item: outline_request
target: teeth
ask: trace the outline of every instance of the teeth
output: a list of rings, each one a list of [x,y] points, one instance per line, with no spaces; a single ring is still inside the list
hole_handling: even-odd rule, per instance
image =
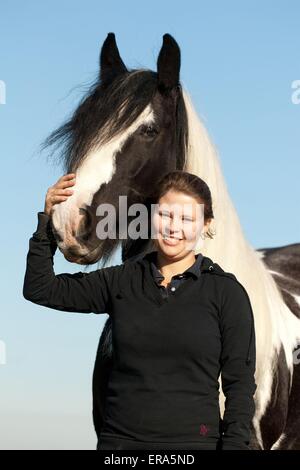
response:
[[[166,240],[169,240],[174,241],[174,240],[178,241],[182,240],[181,239],[173,237],[162,237]]]

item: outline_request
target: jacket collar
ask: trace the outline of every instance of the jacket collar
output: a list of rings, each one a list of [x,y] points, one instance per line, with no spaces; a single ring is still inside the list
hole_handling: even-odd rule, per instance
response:
[[[149,259],[149,260],[151,267],[151,271],[154,278],[157,282],[159,282],[164,279],[164,277],[157,267],[157,252],[158,251],[154,250],[144,255],[143,259]],[[188,268],[182,273],[178,274],[177,276],[181,275],[185,275],[185,276],[189,274],[193,275],[195,278],[199,278],[201,274],[201,264],[203,260],[203,254],[199,253],[195,255],[196,259],[192,266]]]
[[[224,276],[229,277],[237,281],[236,277],[233,273],[227,272],[222,269],[219,264],[215,263],[211,258],[200,253],[201,257],[201,261],[199,264],[201,274],[207,272],[213,274],[219,274]],[[128,259],[134,261],[140,263],[145,266],[149,264],[155,260],[157,250],[152,250],[140,254]],[[187,269],[190,270],[191,268]]]

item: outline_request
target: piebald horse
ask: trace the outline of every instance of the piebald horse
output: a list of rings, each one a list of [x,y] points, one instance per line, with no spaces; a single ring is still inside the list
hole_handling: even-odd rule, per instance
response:
[[[172,36],[165,33],[157,61],[157,71],[128,69],[122,60],[113,33],[109,33],[101,48],[99,76],[70,119],[50,135],[45,143],[45,147],[54,146],[54,152],[61,147],[60,158],[66,172],[76,172],[76,182],[73,195],[64,202],[54,207],[52,226],[59,248],[67,260],[87,266],[102,261],[104,267],[119,246],[122,250],[122,261],[142,255],[153,248],[151,239],[97,238],[96,225],[101,218],[97,213],[97,207],[106,202],[116,207],[116,227],[119,227],[119,196],[127,196],[128,207],[135,203],[147,203],[157,180],[167,172],[177,169],[187,171],[204,179],[211,188],[214,216],[211,226],[217,235],[212,239],[206,239],[200,250],[227,271],[233,272],[248,291],[254,313],[257,357],[256,370],[255,414],[252,423],[250,448],[255,449],[300,449],[300,361],[298,356],[300,340],[300,244],[276,248],[255,250],[247,240],[225,183],[218,154],[204,126],[195,111],[189,96],[180,83],[180,48]],[[95,430],[99,438],[104,415],[106,390],[112,365],[111,321],[108,317],[101,334],[93,373],[93,414]],[[225,398],[220,388],[220,411],[223,416]]]

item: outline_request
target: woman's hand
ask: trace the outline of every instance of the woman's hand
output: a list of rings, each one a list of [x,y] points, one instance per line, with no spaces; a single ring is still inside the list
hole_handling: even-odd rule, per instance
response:
[[[61,202],[66,201],[68,197],[72,195],[74,191],[72,189],[68,189],[69,187],[74,186],[75,182],[75,173],[70,173],[65,175],[64,175],[52,186],[48,190],[46,196],[45,202],[44,211],[47,215],[51,216],[54,205]]]

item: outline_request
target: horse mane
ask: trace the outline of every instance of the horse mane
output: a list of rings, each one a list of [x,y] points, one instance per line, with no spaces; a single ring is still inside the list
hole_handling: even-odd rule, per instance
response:
[[[53,131],[45,140],[42,145],[42,150],[52,148],[50,156],[56,155],[59,149],[59,160],[63,165],[65,172],[75,172],[81,164],[85,157],[93,149],[106,143],[129,128],[143,111],[152,101],[158,88],[158,73],[145,69],[133,69],[118,76],[108,85],[98,78],[89,88],[86,94],[82,99],[70,119]],[[186,114],[182,92],[180,87],[178,96],[176,121],[177,153],[177,168],[182,168],[185,162],[186,148],[188,137],[188,128]]]
[[[200,240],[195,252],[203,252],[222,267],[226,271],[234,273],[239,281],[245,286],[252,304],[255,322],[257,353],[256,375],[258,404],[254,423],[259,423],[259,418],[263,413],[271,397],[269,392],[271,389],[273,376],[277,365],[276,360],[283,345],[291,379],[293,375],[293,349],[297,346],[300,335],[299,322],[286,305],[273,277],[262,260],[261,255],[250,245],[244,234],[235,208],[229,194],[221,169],[221,164],[216,147],[212,144],[208,132],[195,111],[188,93],[184,91],[184,100],[188,118],[189,133],[188,150],[185,170],[204,179],[210,188],[212,196],[214,217],[211,224],[217,236],[213,239]],[[259,438],[260,432],[257,425],[256,431]]]

